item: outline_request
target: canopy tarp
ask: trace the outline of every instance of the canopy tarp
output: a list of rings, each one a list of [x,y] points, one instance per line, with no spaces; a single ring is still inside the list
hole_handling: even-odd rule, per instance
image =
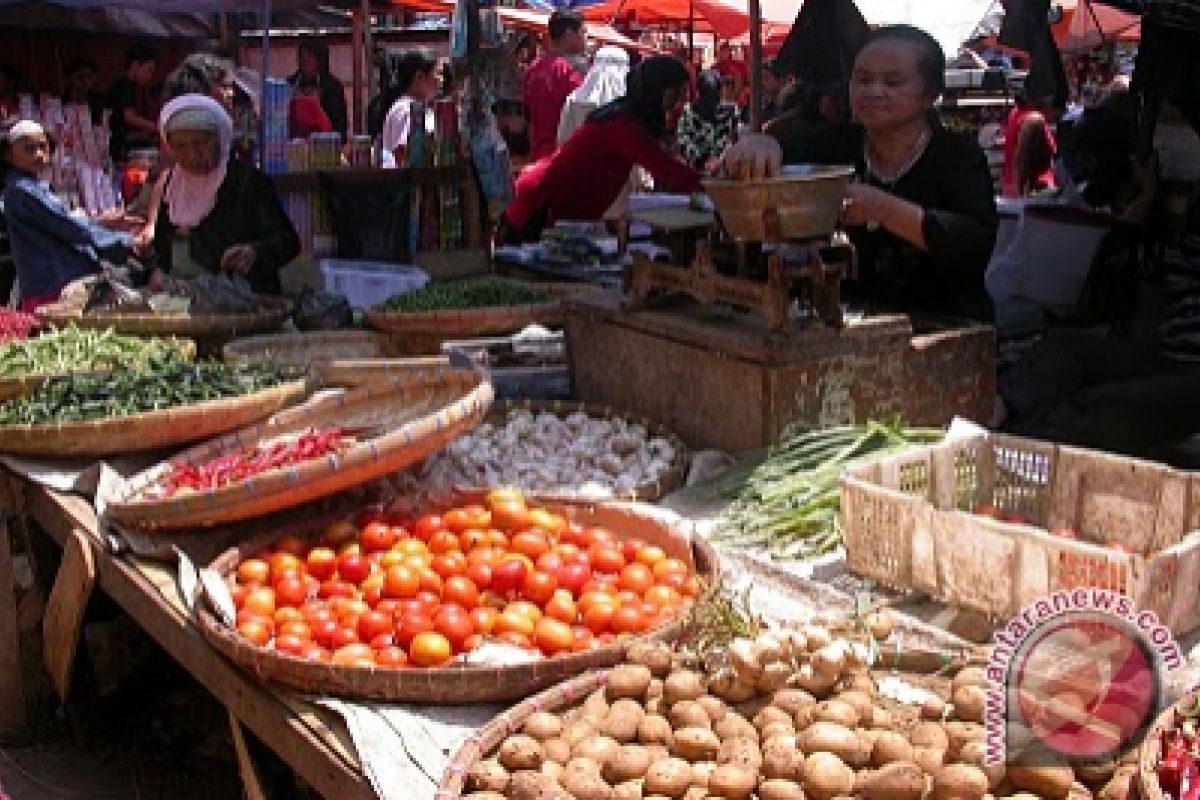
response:
[[[1055,41],[1063,52],[1079,52],[1093,49],[1112,42],[1139,42],[1141,37],[1141,20],[1138,16],[1107,5],[1086,0],[1080,0],[1077,4],[1071,0],[1061,2],[1063,9],[1062,19],[1052,26]]]

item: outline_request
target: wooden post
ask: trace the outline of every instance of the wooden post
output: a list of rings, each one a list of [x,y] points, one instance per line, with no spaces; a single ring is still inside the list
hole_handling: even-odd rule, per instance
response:
[[[750,62],[749,66],[751,87],[750,110],[750,126],[752,131],[757,132],[761,131],[762,122],[762,31],[761,10],[759,0],[748,0],[750,33]]]
[[[96,580],[96,568],[89,535],[77,529],[68,538],[43,619],[44,660],[60,701],[65,704],[70,691],[76,652],[82,632],[83,617]]]
[[[20,658],[21,646],[20,626],[18,621],[17,590],[11,543],[12,529],[10,523],[15,510],[7,507],[9,503],[0,503],[0,743],[22,740],[28,732],[26,687]],[[0,476],[0,481],[7,480]]]

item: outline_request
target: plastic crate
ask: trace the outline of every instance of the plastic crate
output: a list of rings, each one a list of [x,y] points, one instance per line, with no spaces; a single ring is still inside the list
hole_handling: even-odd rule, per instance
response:
[[[355,309],[368,309],[392,297],[422,288],[429,283],[429,275],[419,268],[407,265],[336,259],[321,259],[318,264],[323,277],[325,291],[344,296]]]
[[[1010,617],[1056,591],[1093,587],[1113,590],[1131,598],[1140,610],[1150,610],[1178,636],[1200,626],[1200,493],[1200,476],[1148,461],[992,433],[917,449],[846,470],[841,485],[843,526],[848,569],[892,588],[917,591],[946,602],[977,610],[996,618]],[[1051,533],[1067,528],[1075,531],[1075,539]]]

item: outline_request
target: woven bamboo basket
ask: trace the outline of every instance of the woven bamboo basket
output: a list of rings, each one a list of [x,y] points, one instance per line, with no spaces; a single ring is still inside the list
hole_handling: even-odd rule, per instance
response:
[[[79,309],[58,304],[44,305],[36,313],[46,323],[61,326],[72,324],[82,328],[99,329],[110,328],[124,334],[152,336],[178,336],[195,340],[201,352],[218,352],[222,345],[240,336],[245,336],[277,330],[291,313],[291,302],[284,298],[262,297],[260,309],[253,312],[221,314],[159,314],[151,312],[98,311],[84,315]]]
[[[202,402],[191,405],[98,420],[47,425],[0,425],[0,452],[51,457],[80,457],[151,451],[206,439],[249,425],[303,399],[310,389],[308,380],[295,380],[243,396]]]
[[[564,417],[577,412],[584,413],[594,418],[609,419],[617,417],[645,427],[651,436],[664,438],[670,442],[675,452],[670,468],[655,481],[645,483],[628,492],[616,494],[613,499],[654,503],[681,486],[686,478],[689,461],[689,455],[686,444],[675,434],[656,422],[604,406],[579,402],[525,399],[502,401],[494,406],[488,416],[488,420],[494,423],[503,423],[510,411],[520,409],[536,414],[545,412]],[[557,497],[569,497],[571,493],[555,489],[551,494]],[[478,487],[463,487],[464,491],[478,490]]]
[[[413,374],[282,412],[264,423],[197,446],[130,478],[117,489],[105,508],[109,520],[141,530],[173,530],[211,526],[257,517],[322,498],[392,473],[434,453],[480,421],[493,401],[493,389],[484,377],[472,371],[442,369]],[[293,433],[298,434],[314,426],[374,429],[371,433],[338,454],[263,473],[245,481],[214,490],[182,493],[170,498],[155,498],[146,494],[177,464],[200,465],[220,456],[241,451],[260,442]]]
[[[339,331],[333,332],[265,335],[236,340],[223,347],[224,361],[234,364],[262,361],[308,369],[325,385],[352,387],[369,385],[448,366],[448,358],[441,356],[414,357],[407,354],[416,348],[403,337],[371,331]]]
[[[2,402],[31,393],[42,386],[51,379],[72,374],[80,374],[85,371],[70,371],[65,372],[30,374],[7,378],[0,378],[0,402]],[[188,360],[195,358],[196,348],[195,343],[186,339],[176,339],[182,354]],[[92,370],[92,374],[100,374],[109,370]]]
[[[389,669],[333,666],[284,655],[248,644],[236,631],[217,619],[206,602],[196,603],[196,620],[203,635],[217,650],[259,678],[309,692],[383,701],[418,701],[426,704],[453,705],[508,701],[522,698],[590,670],[615,665],[623,660],[627,643],[506,667],[459,665],[431,668]],[[630,505],[592,504],[571,499],[543,504],[587,525],[607,527],[620,535],[637,536],[664,549],[671,556],[682,559],[714,588],[720,573],[715,551],[706,543]],[[267,532],[232,549],[215,560],[209,568],[224,578],[234,571],[240,561],[263,550],[279,537],[277,532]],[[669,640],[680,634],[681,621],[670,622],[637,638]],[[459,502],[480,501],[481,495],[463,495]]]
[[[974,609],[996,618],[1009,617],[1057,591],[1085,587],[1111,589],[1132,598],[1139,610],[1151,611],[1178,636],[1200,624],[1200,477],[1159,464],[1088,450],[992,433],[911,450],[849,469],[842,477],[842,517],[849,570],[896,589],[913,589],[943,601]],[[981,505],[991,506],[1002,520],[975,513]],[[1076,538],[1051,534],[1069,527]]]

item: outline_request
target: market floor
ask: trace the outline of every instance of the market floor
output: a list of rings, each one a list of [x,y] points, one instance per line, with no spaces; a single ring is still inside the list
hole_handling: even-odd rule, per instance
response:
[[[0,798],[15,800],[125,800],[238,800],[243,796],[224,709],[164,654],[156,652],[110,697],[85,710],[77,702],[70,713],[80,720],[73,725],[62,715],[44,724],[46,729],[34,745],[0,748]]]

